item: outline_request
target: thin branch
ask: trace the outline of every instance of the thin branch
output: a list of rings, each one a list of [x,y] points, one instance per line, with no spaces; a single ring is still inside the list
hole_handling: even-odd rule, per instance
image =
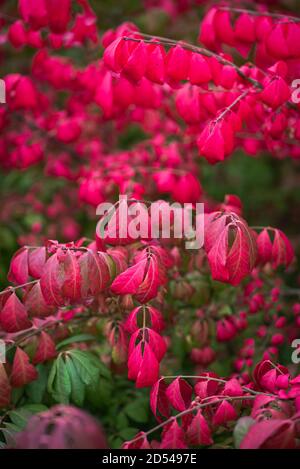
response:
[[[262,84],[256,80],[249,77],[244,73],[240,69],[237,65],[224,58],[218,54],[211,51],[205,48],[200,47],[181,41],[175,41],[171,39],[159,37],[160,36],[153,36],[146,34],[138,33],[146,38],[152,38],[150,39],[143,39],[131,37],[124,36],[123,39],[126,40],[130,40],[136,42],[140,42],[151,43],[151,44],[155,43],[163,45],[168,45],[172,47],[179,45],[183,48],[202,55],[209,57],[213,57],[217,59],[221,63],[224,65],[228,65],[234,68],[239,75],[245,80],[250,82],[254,87],[261,89],[263,88]],[[154,40],[157,39],[157,41]]]
[[[175,416],[170,417],[170,418],[156,426],[139,436],[138,436],[132,440],[130,440],[131,444],[141,439],[162,428],[169,423],[188,414],[198,410],[209,406],[210,405],[218,404],[219,402],[237,400],[243,400],[254,399],[257,397],[255,396],[240,396],[222,397],[222,395],[220,400],[216,401],[198,404],[179,413]]]
[[[213,381],[218,382],[222,384],[227,384],[225,383],[229,382],[223,379],[202,375],[178,375],[182,378],[189,379],[205,379],[209,381]],[[269,393],[268,393],[256,391],[252,389],[245,386],[241,386],[241,387],[245,392],[249,392],[253,394],[254,395],[267,395],[271,397],[278,397],[274,395]],[[162,376],[162,378],[167,379],[175,379],[179,377],[177,376]]]
[[[218,122],[223,119],[230,110],[242,99],[249,93],[249,90],[246,90],[240,95],[227,107],[226,108],[216,119],[215,122]]]
[[[17,347],[30,338],[35,336],[41,332],[63,321],[62,320],[61,318],[55,320],[51,322],[47,322],[47,323],[38,328],[33,327],[24,331],[24,336],[17,340],[12,344],[6,348],[6,353],[15,347]]]
[[[26,287],[30,285],[32,285],[38,282],[38,280],[34,280],[20,285],[14,286],[10,286],[6,289],[0,292],[0,296],[10,292],[10,291],[14,291],[20,288],[22,288]]]
[[[287,19],[292,21],[293,22],[300,22],[300,18],[291,16],[289,15],[285,15],[277,13],[265,12],[246,9],[226,6],[221,6],[217,8],[220,10],[227,11],[241,13],[246,13],[255,16],[261,16],[261,17],[265,16],[278,19]]]

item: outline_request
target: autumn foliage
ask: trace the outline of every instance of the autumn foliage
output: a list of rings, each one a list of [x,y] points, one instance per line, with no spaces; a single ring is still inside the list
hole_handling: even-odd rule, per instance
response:
[[[300,380],[293,341],[300,337],[299,271],[297,265],[298,238],[290,239],[285,233],[288,215],[273,227],[272,209],[261,205],[248,215],[247,202],[234,193],[235,176],[223,201],[211,196],[205,182],[206,173],[219,174],[212,186],[220,184],[219,168],[238,158],[254,157],[250,164],[264,158],[293,169],[300,166],[300,110],[293,81],[298,78],[300,59],[300,19],[291,11],[284,10],[280,2],[264,2],[140,1],[144,13],[149,20],[158,8],[168,19],[171,39],[137,26],[133,21],[106,25],[97,9],[103,3],[84,0],[20,0],[16,2],[2,2],[1,35],[6,60],[12,62],[4,77],[6,102],[0,105],[0,164],[4,179],[12,190],[15,176],[26,186],[22,194],[3,194],[3,216],[13,247],[7,247],[10,262],[2,261],[7,273],[0,296],[0,337],[6,345],[6,363],[0,363],[0,446],[12,448],[102,448],[106,447],[180,449],[199,447],[274,448],[299,448]],[[151,236],[150,230],[136,239],[116,225],[116,233],[108,232],[102,238],[96,230],[98,204],[111,201],[119,214],[119,194],[141,204],[142,223],[151,224],[150,202],[159,201],[163,217],[167,202],[189,203],[195,212],[197,202],[204,202],[204,244],[198,249],[186,249],[185,240],[175,236],[174,218],[170,217],[170,237]],[[198,13],[197,26],[188,26],[188,15]],[[185,28],[180,38],[175,24],[182,21]],[[14,234],[19,222],[23,229]],[[185,40],[197,35],[197,41]]]

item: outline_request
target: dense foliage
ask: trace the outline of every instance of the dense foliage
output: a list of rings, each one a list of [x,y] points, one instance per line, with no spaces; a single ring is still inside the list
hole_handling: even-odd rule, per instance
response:
[[[280,1],[250,2],[215,2],[180,0],[107,2],[82,0],[1,1],[1,62],[7,102],[0,104],[1,227],[0,238],[1,249],[0,338],[6,343],[6,363],[0,363],[0,447],[39,448],[187,448],[191,447],[260,448],[298,448],[300,444],[300,379],[297,348],[300,344],[300,309],[299,270],[297,264],[299,213],[300,108],[298,94],[300,75],[300,20],[291,1],[288,9]],[[98,235],[96,208],[103,202],[114,203],[118,213],[120,194],[140,203],[142,223],[151,223],[151,202],[159,201],[163,215],[167,202],[205,204],[204,245],[198,249],[186,249],[186,240],[176,237],[173,217],[169,238],[147,234],[136,239],[116,225],[116,234]]]

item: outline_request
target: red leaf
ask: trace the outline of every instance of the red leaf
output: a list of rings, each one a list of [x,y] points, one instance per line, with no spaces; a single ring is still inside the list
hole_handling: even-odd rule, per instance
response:
[[[152,255],[149,260],[148,266],[146,270],[146,274],[144,279],[138,289],[136,293],[137,300],[141,303],[146,303],[157,296],[159,285],[159,270],[158,263],[157,259]]]
[[[211,270],[212,276],[214,280],[224,281],[225,282],[229,280],[229,275],[228,270],[226,266],[227,257],[228,241],[228,226],[226,226],[221,233],[216,241],[214,245],[211,249],[208,254],[208,259]]]
[[[187,447],[185,441],[185,437],[184,432],[180,426],[178,424],[176,419],[174,419],[174,421],[169,425],[164,428],[162,440],[160,447],[162,449],[186,449]]]
[[[82,294],[81,293],[81,279],[80,266],[77,259],[76,254],[68,250],[65,255],[63,260],[64,272],[64,282],[62,287],[63,295],[67,298],[72,302],[75,302],[81,299]]]
[[[133,439],[133,441],[127,441],[122,445],[122,449],[151,449],[151,447],[147,439],[147,435],[143,432],[139,432]]]
[[[45,267],[46,259],[46,248],[44,247],[39,247],[39,248],[32,250],[31,249],[29,253],[28,260],[29,274],[33,277],[37,279],[38,279],[42,276],[44,265]]]
[[[272,448],[277,449],[291,449],[295,448],[295,423],[289,420],[282,420],[272,419],[258,422],[252,425],[240,445],[240,449],[268,449]]]
[[[8,406],[10,402],[11,392],[11,386],[10,386],[6,371],[2,363],[0,363],[0,408]]]
[[[270,261],[272,256],[272,243],[267,229],[264,228],[261,232],[257,237],[257,241],[258,255],[259,261],[264,264]]]
[[[226,382],[226,383],[224,387],[223,394],[227,396],[242,396],[243,394],[243,390],[239,382],[234,378],[233,378]]]
[[[23,300],[25,306],[31,315],[31,316],[43,318],[48,316],[54,313],[55,309],[53,306],[49,306],[46,302],[42,293],[41,288],[39,280],[24,296]]]
[[[186,433],[189,444],[194,446],[203,445],[210,445],[214,443],[211,437],[211,431],[205,419],[202,414],[201,409],[199,409],[196,414],[193,418],[188,428]]]
[[[38,375],[37,371],[34,366],[30,364],[28,355],[24,351],[18,347],[15,354],[13,362],[12,371],[10,378],[11,383],[13,387],[21,387],[36,379],[37,379]]]
[[[226,216],[222,216],[222,212],[213,212],[209,214],[206,214],[204,219],[205,225],[205,248],[206,252],[209,252],[216,242],[218,238],[223,231],[226,225]]]
[[[230,283],[233,285],[238,285],[244,277],[250,273],[255,265],[256,257],[256,242],[254,234],[245,221],[240,218],[234,213],[226,213],[217,218],[211,214],[206,220],[206,234],[205,247],[213,278],[217,280]],[[225,227],[222,219],[225,219]]]
[[[64,298],[62,293],[63,277],[63,266],[59,262],[57,256],[57,252],[48,259],[46,263],[44,268],[44,272],[40,280],[41,290],[47,304],[52,305],[60,306],[64,304]]]
[[[1,325],[6,332],[17,332],[31,327],[31,322],[29,321],[27,311],[25,307],[21,302],[15,293],[13,292],[8,299],[5,304],[0,314],[0,321]]]
[[[159,84],[161,84],[164,82],[165,74],[165,52],[164,48],[160,45],[156,44],[147,44],[148,52],[148,57],[145,75],[149,80]]]
[[[248,275],[252,270],[254,266],[256,259],[256,242],[254,237],[250,230],[242,223],[238,222],[236,236],[232,246],[229,252],[227,260],[227,264],[229,273],[229,280],[232,285],[238,285],[244,277]]]
[[[151,386],[157,381],[159,373],[159,364],[155,355],[147,342],[144,344],[144,348],[142,351],[142,343],[140,342],[134,349],[130,355],[128,361],[128,378],[131,379],[136,380],[136,387],[144,387]]]
[[[213,424],[218,426],[221,425],[225,424],[230,421],[235,420],[238,416],[236,411],[232,405],[227,401],[223,400],[220,405],[219,405],[215,414],[213,418]]]
[[[11,261],[8,276],[8,281],[18,284],[22,284],[27,282],[29,277],[28,270],[28,252],[27,248],[23,247],[17,251],[14,255]]]
[[[292,246],[290,242],[286,236],[281,230],[275,229],[275,235],[273,243],[272,252],[272,259],[273,267],[276,268],[280,265],[284,265],[287,267],[292,261],[294,257],[294,251]]]
[[[56,349],[55,344],[52,339],[50,335],[43,331],[42,331],[39,338],[38,346],[36,350],[35,354],[32,360],[34,364],[41,363],[42,363],[55,357],[56,355]]]
[[[174,408],[180,412],[188,408],[191,404],[192,388],[184,379],[178,377],[167,387],[166,394],[171,404]]]
[[[109,284],[113,275],[113,268],[114,264],[112,260],[111,256],[105,253],[97,253],[91,250],[89,250],[80,257],[79,260],[80,269],[82,281],[82,292],[83,296],[90,294],[95,295],[99,293],[105,289]]]
[[[142,40],[133,50],[130,55],[127,62],[123,68],[123,72],[127,77],[129,79],[133,81],[138,81],[144,76],[146,68],[147,60],[147,49],[145,44]]]
[[[144,258],[138,262],[131,267],[127,269],[116,277],[111,286],[112,292],[118,294],[135,294],[138,290],[144,278],[146,265],[147,265],[147,258]]]
[[[160,422],[162,421],[161,416],[168,418],[170,415],[170,405],[166,393],[167,386],[165,383],[163,377],[154,384],[151,390],[150,397],[150,406],[153,413],[157,420]]]

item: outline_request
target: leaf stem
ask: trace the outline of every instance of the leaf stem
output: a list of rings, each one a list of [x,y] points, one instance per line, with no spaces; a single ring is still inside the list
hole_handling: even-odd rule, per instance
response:
[[[143,33],[138,33],[146,39],[124,36],[123,39],[126,40],[131,40],[135,42],[140,42],[142,41],[146,43],[155,43],[163,45],[168,45],[172,47],[179,45],[183,48],[202,55],[209,57],[213,57],[217,59],[221,63],[224,65],[228,65],[234,68],[239,75],[245,80],[249,82],[254,86],[259,89],[263,88],[262,84],[258,81],[249,77],[243,72],[240,69],[237,65],[224,58],[218,54],[211,51],[205,48],[200,47],[181,41],[176,41],[168,38],[164,38],[159,36],[153,36]],[[157,39],[157,41],[154,40]]]

